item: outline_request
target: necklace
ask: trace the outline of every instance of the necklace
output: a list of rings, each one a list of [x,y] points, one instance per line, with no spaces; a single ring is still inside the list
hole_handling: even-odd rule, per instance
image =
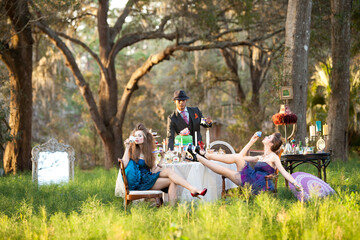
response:
[[[270,155],[273,153],[271,152],[267,152],[269,153],[264,153],[264,155],[260,156],[259,161],[263,161],[265,159]]]

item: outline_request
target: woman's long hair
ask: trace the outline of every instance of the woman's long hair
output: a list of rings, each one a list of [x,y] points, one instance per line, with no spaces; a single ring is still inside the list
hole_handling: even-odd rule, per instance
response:
[[[275,152],[276,153],[277,153],[281,146],[283,142],[282,142],[281,138],[281,134],[279,133],[274,133],[274,136],[272,141],[273,145],[271,147],[271,151]]]
[[[148,167],[151,168],[155,165],[155,156],[152,152],[154,151],[155,147],[155,142],[153,136],[149,131],[142,123],[138,123],[130,135],[134,136],[136,131],[141,130],[144,134],[144,140],[143,144],[139,145],[135,143],[130,143],[130,150],[129,148],[130,159],[134,160],[134,161],[138,162],[140,155],[141,151],[144,154],[145,162]]]

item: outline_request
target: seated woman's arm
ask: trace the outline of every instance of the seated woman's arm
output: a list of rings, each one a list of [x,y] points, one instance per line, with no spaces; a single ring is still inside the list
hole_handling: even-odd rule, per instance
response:
[[[161,154],[161,159],[159,163],[154,165],[151,169],[152,174],[153,173],[156,173],[160,171],[161,171],[163,162],[164,162],[164,158],[165,154],[164,152],[159,153]]]
[[[161,167],[158,163],[157,165],[155,165],[151,168],[151,172],[153,173],[157,173],[157,172],[161,171]]]
[[[256,133],[255,133],[250,140],[240,152],[238,155],[238,157],[243,159],[244,161],[251,162],[257,162],[260,158],[260,156],[246,156],[251,147],[259,138]]]
[[[244,161],[251,162],[255,162],[259,161],[260,157],[261,156],[245,156],[242,158]]]
[[[240,157],[246,157],[247,152],[251,149],[249,148],[260,138],[255,134],[257,133],[255,133],[250,140],[240,152],[238,155]],[[248,161],[250,160],[246,160],[244,161]]]
[[[130,159],[129,152],[130,144],[129,139],[127,139],[124,141],[125,149],[124,154],[122,160],[125,168],[126,168],[128,163]]]
[[[295,181],[295,179],[286,171],[281,163],[281,162],[278,156],[274,156],[273,158],[274,158],[273,160],[275,164],[276,168],[278,168],[280,173],[283,175],[286,180],[295,186],[295,187],[298,191],[302,191],[303,189],[301,185]]]

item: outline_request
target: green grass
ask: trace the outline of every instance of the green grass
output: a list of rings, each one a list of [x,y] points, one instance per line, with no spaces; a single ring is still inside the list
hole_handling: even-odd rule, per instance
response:
[[[0,239],[359,239],[360,205],[359,183],[360,179],[360,161],[356,158],[347,163],[333,162],[329,165],[327,173],[329,183],[339,194],[322,199],[316,199],[303,204],[297,201],[290,191],[285,188],[283,177],[279,178],[279,191],[277,196],[265,193],[250,197],[240,196],[214,202],[201,202],[181,203],[173,207],[167,206],[156,208],[145,202],[133,205],[128,212],[124,212],[122,199],[114,197],[114,190],[117,173],[116,169],[107,171],[100,168],[89,171],[75,170],[75,179],[67,185],[54,185],[38,187],[32,183],[30,173],[14,176],[0,177]],[[295,170],[317,174],[314,167],[304,165]]]

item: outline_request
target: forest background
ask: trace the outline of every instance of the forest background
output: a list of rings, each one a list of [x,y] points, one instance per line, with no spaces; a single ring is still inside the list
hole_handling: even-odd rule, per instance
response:
[[[198,106],[205,116],[211,116],[215,122],[211,134],[211,140],[223,140],[229,142],[238,151],[254,132],[261,129],[266,135],[276,130],[271,118],[280,108],[279,89],[286,81],[283,62],[285,47],[285,26],[288,1],[210,1],[112,1],[108,7],[107,1],[52,1],[30,1],[32,44],[32,93],[31,146],[44,143],[51,137],[74,147],[78,164],[83,168],[91,168],[95,166],[111,166],[111,162],[106,162],[106,155],[118,155],[122,150],[122,140],[127,138],[136,123],[141,122],[158,133],[161,140],[166,137],[167,116],[175,109],[171,96],[175,90],[184,89],[190,97],[189,106]],[[308,83],[306,117],[307,125],[313,124],[315,120],[327,121],[331,91],[330,81],[332,68],[331,53],[331,1],[320,0],[312,2],[308,67]],[[353,1],[351,14],[350,99],[348,133],[350,153],[360,154],[360,100],[359,37],[360,5],[358,1]],[[4,63],[0,62],[1,143],[0,154],[2,160],[7,143],[20,137],[12,135],[9,122],[11,95],[11,78]],[[12,38],[5,12],[1,16],[1,42]],[[114,133],[119,133],[114,145],[121,144],[115,151],[105,148],[103,142],[109,140]],[[5,11],[7,1],[1,1],[1,11]],[[98,105],[97,112],[88,103],[92,101]],[[98,36],[99,31],[105,31],[105,40]],[[118,112],[112,112],[111,104],[117,105]],[[66,53],[68,49],[72,53],[74,62]],[[60,40],[67,45],[67,50],[62,46]],[[103,27],[107,23],[114,28]],[[23,60],[22,65],[30,64]],[[121,126],[113,124],[115,120]]]

